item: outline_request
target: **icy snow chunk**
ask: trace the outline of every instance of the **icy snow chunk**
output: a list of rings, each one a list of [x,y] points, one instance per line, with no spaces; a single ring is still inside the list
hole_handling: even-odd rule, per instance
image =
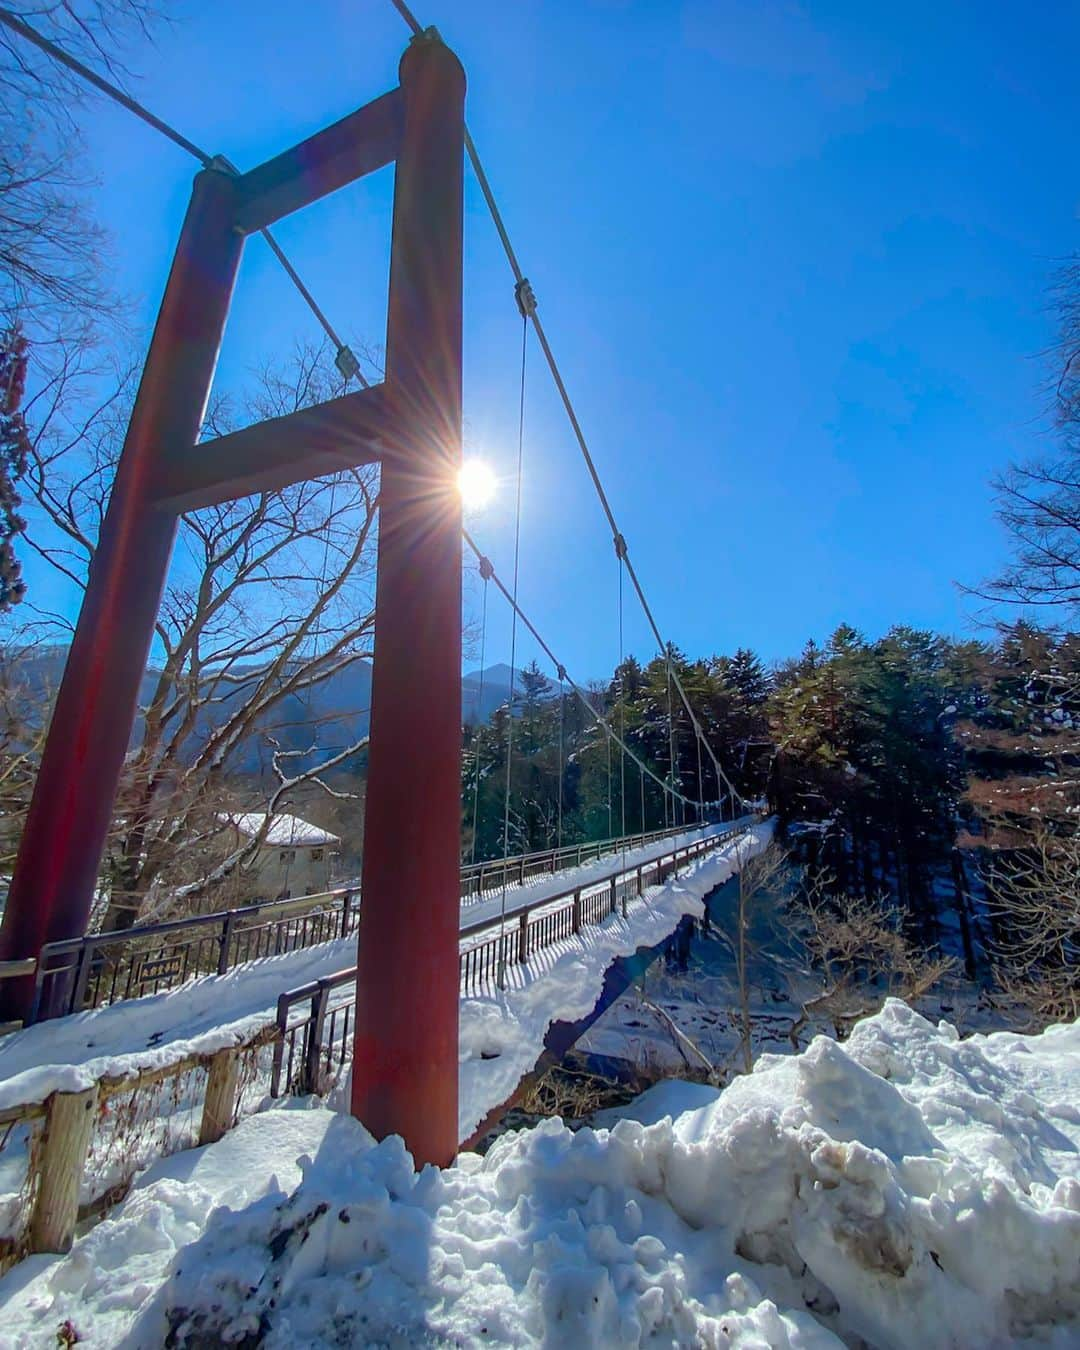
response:
[[[484,1158],[466,1154],[450,1169],[415,1172],[399,1138],[374,1143],[358,1123],[320,1108],[254,1117],[246,1143],[225,1140],[151,1178],[65,1258],[28,1265],[0,1281],[0,1345],[32,1345],[68,1316],[90,1344],[196,1346],[257,1337],[265,1348],[334,1344],[643,1345],[825,1347],[863,1343],[890,1350],[1080,1343],[1080,1121],[1065,1109],[1080,1088],[1080,1023],[1031,1037],[1003,1033],[966,1039],[892,1001],[841,1046],[819,1037],[801,1057],[763,1058],[754,1072],[678,1114],[687,1085],[671,1084],[608,1129],[570,1131],[558,1119],[499,1138]],[[287,1197],[268,1178],[291,1183],[302,1178]]]

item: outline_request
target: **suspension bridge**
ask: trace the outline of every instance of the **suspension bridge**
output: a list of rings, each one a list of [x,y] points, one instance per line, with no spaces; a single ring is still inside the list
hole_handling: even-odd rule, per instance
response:
[[[508,967],[549,941],[602,921],[643,885],[716,846],[729,831],[704,824],[722,801],[735,817],[740,802],[687,694],[616,517],[464,116],[465,71],[435,29],[424,29],[401,0],[392,0],[412,31],[395,88],[261,165],[241,173],[226,157],[206,152],[111,83],[0,9],[0,21],[199,162],[44,748],[0,933],[0,957],[11,977],[0,983],[0,1015],[22,1020],[124,995],[105,981],[126,979],[128,995],[200,971],[206,941],[226,968],[266,953],[250,946],[259,930],[280,947],[301,919],[317,940],[350,935],[361,912],[352,1019],[352,1110],[377,1137],[401,1133],[417,1162],[448,1163],[458,1148],[458,1010],[463,980],[506,981]],[[380,469],[375,651],[360,906],[343,894],[312,914],[248,923],[238,911],[208,918],[223,925],[218,935],[175,934],[155,967],[129,930],[124,959],[108,959],[111,935],[85,935],[180,514],[363,465]],[[510,784],[515,718],[508,715],[502,856],[491,864],[499,878],[483,918],[463,921],[461,856],[461,707],[463,543],[487,588],[492,584],[511,610],[511,700],[520,627],[537,643],[558,679],[560,713],[566,689],[586,709],[618,765],[609,800],[618,803],[617,855],[603,878],[575,876],[558,840],[548,858],[549,890],[528,896],[531,861],[510,852]],[[618,564],[619,657],[622,663],[624,589],[638,603],[666,667],[668,765],[651,763],[628,739],[623,700],[612,718],[571,675],[519,601],[521,494],[527,359],[534,343],[549,370],[600,506]],[[474,171],[509,264],[521,330],[515,550],[507,582],[463,526],[458,486],[462,415],[463,184],[466,158]],[[347,392],[332,400],[206,441],[199,437],[245,239],[263,237],[332,343]],[[395,166],[385,366],[381,381],[370,382],[271,232],[280,219],[390,163]],[[665,829],[658,839],[631,835],[627,828],[627,765],[641,793],[649,780],[664,801]],[[674,708],[684,711],[697,760],[696,796],[685,795],[678,776]],[[706,764],[716,787],[704,792]]]

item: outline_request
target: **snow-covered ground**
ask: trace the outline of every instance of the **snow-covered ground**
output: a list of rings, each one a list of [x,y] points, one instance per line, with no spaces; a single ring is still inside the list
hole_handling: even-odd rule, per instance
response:
[[[0,1108],[43,1100],[54,1091],[77,1091],[105,1077],[124,1077],[245,1042],[274,1020],[277,995],[348,966],[355,960],[355,939],[345,938],[317,947],[264,960],[157,995],[38,1025],[0,1041]],[[507,1099],[541,1056],[548,1027],[557,1019],[576,1020],[594,1008],[608,966],[617,957],[664,940],[685,913],[702,914],[702,898],[729,877],[743,859],[765,848],[773,830],[769,823],[757,825],[681,869],[680,875],[629,900],[627,919],[615,915],[535,954],[527,966],[510,966],[507,989],[497,994],[463,996],[461,1008],[459,1138],[466,1141],[489,1112]],[[81,1190],[82,1204],[96,1200],[157,1156],[185,1146],[197,1135],[204,1070],[166,1083],[102,1117],[97,1127]],[[23,1125],[0,1140],[0,1237],[16,1232],[25,1218],[26,1184],[31,1132]],[[242,1110],[255,1110],[269,1089],[270,1052],[265,1047],[252,1062]],[[333,1099],[348,1101],[347,1075]]]
[[[961,1038],[893,1001],[841,1045],[819,1036],[801,1056],[766,1057],[724,1091],[667,1083],[642,1096],[607,1128],[570,1131],[556,1120],[499,1139],[484,1158],[466,1153],[452,1168],[415,1173],[399,1139],[376,1145],[357,1123],[318,1104],[295,1103],[249,1118],[217,1145],[176,1155],[146,1173],[114,1216],[87,1233],[66,1258],[31,1258],[0,1281],[0,1346],[52,1347],[65,1320],[87,1346],[259,1344],[264,1347],[468,1345],[779,1347],[1000,1347],[1028,1343],[1064,1348],[1080,1341],[1080,1023],[1029,1037],[1008,1033]]]

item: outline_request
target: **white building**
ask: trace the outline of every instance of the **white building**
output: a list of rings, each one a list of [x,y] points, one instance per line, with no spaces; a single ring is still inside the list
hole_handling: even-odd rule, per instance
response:
[[[264,812],[223,815],[219,817],[234,830],[237,848],[246,840],[258,838],[265,828],[265,836],[254,857],[245,867],[245,890],[251,898],[279,899],[320,893],[329,889],[333,862],[342,843],[338,837],[292,814],[275,813],[266,829],[267,816]]]

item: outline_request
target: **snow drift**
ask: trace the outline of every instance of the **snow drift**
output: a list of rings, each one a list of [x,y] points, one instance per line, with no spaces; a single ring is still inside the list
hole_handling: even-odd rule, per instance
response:
[[[320,1106],[274,1110],[247,1120],[223,1142],[158,1163],[110,1220],[93,1229],[66,1258],[33,1258],[0,1281],[0,1344],[52,1346],[65,1318],[87,1345],[617,1345],[990,1347],[1033,1341],[1054,1346],[1076,1345],[1080,1325],[1080,1023],[1031,1037],[1002,1033],[965,1039],[894,1001],[859,1025],[844,1046],[820,1036],[800,1057],[769,1057],[722,1093],[667,1083],[641,1097],[610,1129],[570,1131],[557,1120],[501,1138],[485,1157],[464,1154],[453,1168],[416,1173],[398,1138],[375,1145],[359,1125]]]

